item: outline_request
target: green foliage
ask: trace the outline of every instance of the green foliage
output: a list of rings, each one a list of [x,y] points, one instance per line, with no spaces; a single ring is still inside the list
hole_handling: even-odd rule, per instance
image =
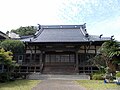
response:
[[[116,75],[116,77],[120,77],[120,72],[117,72]]]
[[[106,72],[104,68],[100,68],[99,71],[94,72],[93,74],[105,74]]]
[[[106,56],[107,57],[111,58],[116,55],[117,56],[119,56],[120,54],[120,49],[119,42],[112,40],[110,41],[108,41],[104,43],[103,44],[99,50],[101,54]]]
[[[24,51],[24,46],[25,46],[23,42],[16,40],[6,40],[2,42],[1,43],[1,48],[3,48],[7,51],[10,51],[14,53],[23,53]]]
[[[77,80],[76,82],[81,86],[85,87],[86,89],[87,90],[119,90],[120,88],[120,86],[119,86],[114,83],[105,84],[103,81],[104,80]]]
[[[17,80],[13,82],[0,83],[0,90],[32,90],[37,84],[41,82],[40,80]]]
[[[1,50],[0,48],[0,64],[9,65],[9,66],[12,65],[13,61],[12,60],[13,55],[12,57],[12,52],[9,51],[5,52],[6,51],[2,48]]]
[[[26,27],[21,27],[15,30],[12,30],[10,31],[20,35],[21,36],[34,35],[37,30],[38,29],[32,26],[28,26]]]
[[[13,67],[18,66],[15,61],[12,60],[13,57],[12,54],[13,56],[12,52],[8,51],[6,51],[2,48],[1,50],[0,48],[0,64],[1,64],[5,65],[9,67]]]
[[[11,75],[12,72],[17,65],[15,62],[15,61],[12,60],[12,56],[13,58],[12,53],[13,52],[7,51],[6,52],[3,48],[1,49],[0,50],[0,64],[2,67],[2,73],[0,73],[0,81],[3,82],[8,81],[10,79]],[[4,71],[5,68],[3,67],[6,66],[6,71]]]
[[[95,80],[103,80],[104,79],[105,71],[103,68],[100,68],[100,70],[93,73],[92,75],[92,79]]]
[[[120,61],[119,57],[120,55],[120,49],[119,42],[112,40],[110,41],[106,41],[108,42],[103,43],[99,50],[98,49],[99,54],[97,54],[94,58],[93,57],[90,61],[99,68],[103,67],[105,69],[107,66],[109,69],[110,70],[105,72],[115,72],[116,70],[115,71],[116,67],[115,69],[117,63],[118,65]]]
[[[0,73],[0,82],[5,82],[9,81],[10,77],[10,74],[6,73]]]
[[[99,55],[96,55],[96,56],[92,58],[89,60],[92,64],[96,66],[100,69],[102,69],[106,67],[106,63],[104,59],[103,60],[103,56]]]
[[[95,80],[104,80],[104,77],[103,76],[105,75],[101,74],[94,74],[93,76],[92,74],[92,79]]]

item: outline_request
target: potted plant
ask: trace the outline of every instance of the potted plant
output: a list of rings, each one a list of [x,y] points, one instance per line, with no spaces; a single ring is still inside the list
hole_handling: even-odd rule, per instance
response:
[[[116,83],[120,85],[120,72],[116,72],[116,78],[117,82]]]

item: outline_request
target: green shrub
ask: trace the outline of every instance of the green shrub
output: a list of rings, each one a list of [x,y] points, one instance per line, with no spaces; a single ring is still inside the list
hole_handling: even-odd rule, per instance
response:
[[[0,73],[0,82],[5,82],[9,81],[10,75],[6,73]]]
[[[116,77],[120,77],[120,72],[117,72],[116,75]]]
[[[92,79],[95,80],[104,80],[103,75],[104,74],[94,74],[93,76],[92,74]]]
[[[0,73],[0,82],[2,83],[10,81],[14,81],[15,79],[14,75],[15,77],[15,74],[11,73],[13,74],[8,73],[4,72],[6,73]]]

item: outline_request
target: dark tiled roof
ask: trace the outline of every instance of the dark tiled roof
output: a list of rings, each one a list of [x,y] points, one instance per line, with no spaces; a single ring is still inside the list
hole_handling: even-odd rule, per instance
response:
[[[100,36],[92,35],[89,36],[90,39],[88,40],[93,41],[104,41],[111,40],[111,38],[109,37],[101,37],[100,39]]]
[[[8,39],[9,38],[6,34],[1,31],[0,32],[0,39]]]
[[[21,39],[24,39],[33,37],[33,35],[28,35],[30,36],[20,36]]]
[[[43,30],[41,34],[36,38],[32,41],[35,42],[75,42],[82,41],[86,41],[86,40],[83,35],[80,29],[75,29],[77,30],[71,29],[46,29],[44,30]]]
[[[110,37],[105,37],[99,38],[99,36],[89,35],[86,30],[86,26],[84,25],[51,25],[47,26],[41,26],[41,28],[38,32],[38,33],[35,34],[34,38],[24,40],[26,41],[29,42],[27,41],[34,42],[82,42],[97,41],[101,41],[110,40]]]

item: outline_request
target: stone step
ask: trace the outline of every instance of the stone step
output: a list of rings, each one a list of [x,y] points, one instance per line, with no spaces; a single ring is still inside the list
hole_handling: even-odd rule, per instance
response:
[[[32,79],[35,80],[33,79],[38,80],[90,80],[90,76],[88,75],[59,75],[45,74],[34,73],[30,75],[29,74],[28,79]]]
[[[42,74],[46,74],[59,75],[64,75],[62,74],[67,75],[75,75],[77,73],[75,72],[42,72]]]
[[[71,70],[59,69],[55,70],[51,69],[53,70],[43,70],[43,72],[41,73],[46,74],[71,74],[69,75],[74,74],[76,73],[75,70]]]
[[[43,72],[45,74],[74,74],[75,72],[75,67],[74,67],[68,66],[70,67],[44,67]]]

